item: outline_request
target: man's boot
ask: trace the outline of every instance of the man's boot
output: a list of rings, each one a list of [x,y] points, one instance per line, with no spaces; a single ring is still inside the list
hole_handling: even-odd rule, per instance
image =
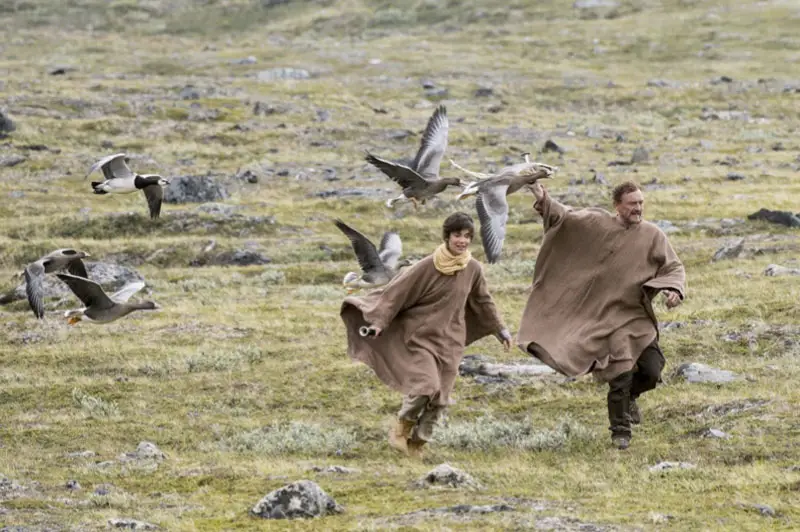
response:
[[[631,423],[636,425],[641,424],[641,414],[637,403],[635,399],[631,398],[629,405],[629,411]]]
[[[415,459],[421,460],[423,457],[423,448],[427,441],[413,436],[407,440],[407,447],[409,456]]]
[[[609,418],[612,444],[619,450],[623,450],[629,447],[631,439],[631,415],[630,408],[631,402],[630,389],[633,372],[625,372],[609,382],[609,390],[607,399],[608,413]]]
[[[397,418],[389,431],[388,440],[390,446],[396,450],[408,456],[409,452],[407,441],[410,436],[416,421],[401,418]]]
[[[612,434],[612,443],[617,449],[622,450],[627,449],[630,445],[630,436],[626,434],[621,433]]]

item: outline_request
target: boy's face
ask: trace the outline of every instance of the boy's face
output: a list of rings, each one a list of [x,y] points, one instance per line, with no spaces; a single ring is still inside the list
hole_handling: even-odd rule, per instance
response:
[[[450,233],[447,243],[448,250],[454,255],[460,255],[466,252],[471,242],[473,236],[471,231],[468,229],[463,229],[463,230]]]

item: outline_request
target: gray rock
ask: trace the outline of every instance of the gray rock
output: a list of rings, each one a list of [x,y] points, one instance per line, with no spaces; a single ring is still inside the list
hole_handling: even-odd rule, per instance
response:
[[[684,462],[675,462],[665,461],[649,467],[649,472],[660,472],[669,470],[682,469],[692,469],[697,468],[695,464]]]
[[[329,466],[314,466],[310,468],[311,471],[320,473],[333,474],[355,474],[360,473],[359,469],[344,467],[346,466],[334,465]]]
[[[402,515],[401,518],[416,520],[420,518],[427,518],[444,515],[451,515],[461,517],[466,517],[484,515],[503,512],[515,511],[516,507],[503,503],[498,504],[484,505],[460,504],[455,506],[440,508],[424,509]]]
[[[730,172],[726,175],[726,179],[729,180],[734,181],[743,180],[747,177],[743,174],[738,172]]]
[[[691,383],[728,383],[740,379],[738,375],[731,371],[718,369],[699,363],[686,363],[678,367],[675,372],[675,377],[680,377]]]
[[[73,490],[80,490],[81,486],[78,481],[74,480],[68,480],[65,485],[66,489]]]
[[[179,94],[179,98],[183,100],[195,100],[200,99],[200,93],[195,87],[191,85],[187,85],[181,90]]]
[[[90,279],[98,283],[109,293],[117,291],[129,282],[136,281],[144,281],[143,277],[133,269],[115,264],[96,262],[92,263],[84,262]],[[55,276],[46,275],[43,282],[43,298],[63,297],[72,294],[71,290]],[[27,299],[24,279],[23,282],[12,291],[0,296],[0,304],[7,304],[19,300]]]
[[[702,433],[702,437],[706,438],[717,439],[729,439],[730,435],[719,429],[713,428],[709,428]]]
[[[712,261],[717,261],[721,260],[738,258],[743,253],[745,240],[743,237],[737,240],[728,242],[716,251],[712,257]]]
[[[85,450],[83,451],[79,451],[68,453],[65,456],[68,458],[92,458],[96,456],[96,452],[89,450]]]
[[[476,97],[489,97],[493,95],[494,95],[494,90],[492,88],[488,87],[481,87],[477,89],[476,89],[474,93],[475,98]]]
[[[261,71],[257,74],[258,81],[266,81],[264,82],[280,80],[302,80],[311,78],[311,75],[309,71],[303,69],[299,69],[288,67],[284,67],[282,68],[277,68]]]
[[[316,112],[316,118],[315,120],[319,122],[325,122],[329,121],[331,117],[331,113],[329,110],[325,109],[318,109]]]
[[[765,269],[763,273],[766,276],[796,275],[800,275],[800,269],[796,268],[789,268],[775,264],[769,264]]]
[[[128,518],[112,518],[107,520],[110,528],[134,530],[159,530],[158,526],[149,523]]]
[[[271,263],[272,259],[257,251],[244,249],[234,251],[224,252],[211,257],[198,257],[190,262],[190,266],[220,265],[225,266],[239,266],[262,265]]]
[[[443,487],[474,490],[482,489],[482,485],[469,474],[461,470],[455,468],[445,463],[438,466],[416,481],[413,486],[420,488]]]
[[[742,400],[716,405],[712,405],[705,408],[700,415],[702,417],[717,417],[737,414],[764,406],[770,402],[766,400]]]
[[[680,86],[679,82],[669,80],[657,79],[652,79],[647,81],[646,85],[649,87],[672,88],[676,88]]]
[[[791,227],[800,227],[800,213],[795,214],[788,211],[775,211],[763,208],[760,209],[760,210],[747,216],[747,219],[752,220],[761,220]]]
[[[12,119],[8,117],[6,113],[0,110],[0,134],[4,134],[9,133],[15,131],[16,127]]]
[[[681,229],[673,224],[673,223],[667,220],[655,220],[651,223],[653,223],[658,227],[665,233],[671,233],[680,232]]]
[[[337,514],[343,512],[343,508],[339,505],[317,484],[308,480],[300,480],[269,493],[256,504],[251,510],[251,515],[269,519],[284,519],[321,517],[331,514]]]
[[[424,91],[426,97],[433,98],[444,98],[448,96],[449,92],[448,88],[440,87],[436,87],[432,88],[429,88]]]
[[[777,517],[777,513],[773,507],[769,505],[763,504],[751,504],[747,505],[741,505],[748,509],[754,511],[765,517]]]
[[[25,156],[17,154],[13,154],[9,155],[0,156],[0,168],[5,167],[13,167],[18,165],[26,161],[27,159]]]
[[[614,0],[576,0],[573,4],[573,8],[578,9],[584,9],[607,8],[617,8],[620,3]]]
[[[257,63],[257,59],[253,56],[249,56],[244,58],[236,60],[231,61],[231,64],[244,65],[249,65]]]
[[[238,208],[237,206],[214,202],[208,202],[197,206],[194,210],[201,213],[217,217],[224,217],[226,218],[232,216]]]
[[[318,197],[323,199],[341,197],[383,197],[388,191],[380,189],[343,188],[345,189],[336,189],[317,192],[308,194],[307,197]]]
[[[166,459],[166,456],[153,442],[143,441],[138,444],[136,451],[125,453],[119,457],[119,461],[143,460],[162,461]]]
[[[173,204],[188,203],[201,203],[219,201],[228,198],[229,194],[225,186],[210,176],[179,176],[170,178],[170,183],[164,191],[164,202]]]
[[[633,164],[646,163],[649,159],[649,153],[647,149],[642,146],[638,146],[634,151],[631,158],[631,163]]]

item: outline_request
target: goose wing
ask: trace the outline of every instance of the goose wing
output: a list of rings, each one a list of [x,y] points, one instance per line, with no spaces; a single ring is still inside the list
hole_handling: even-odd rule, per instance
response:
[[[145,283],[142,281],[132,281],[123,286],[121,289],[110,296],[110,299],[116,302],[127,302],[131,296],[138,292],[145,287]]]
[[[380,245],[379,257],[382,263],[389,269],[395,269],[399,259],[402,254],[402,242],[398,233],[394,231],[389,231],[384,233]]]
[[[27,266],[24,270],[24,276],[26,283],[26,294],[31,308],[37,318],[41,319],[44,315],[43,290],[43,283],[45,270],[41,262],[37,261]]]
[[[495,186],[482,188],[479,192],[476,199],[476,208],[481,225],[480,229],[483,248],[489,263],[495,263],[500,255],[505,237],[508,214],[508,205],[506,197],[507,184],[499,184]]]
[[[419,174],[427,178],[433,178],[438,177],[440,168],[441,161],[447,148],[449,125],[445,107],[441,104],[434,112],[428,122],[422,138],[420,146],[412,166]]]
[[[68,262],[66,269],[71,274],[79,277],[88,278],[88,274],[85,265],[81,259],[77,258]]]
[[[373,243],[364,235],[358,231],[350,227],[341,220],[337,219],[333,223],[347,236],[350,241],[361,269],[365,273],[385,270],[379,254]]]
[[[95,163],[90,169],[86,176],[87,177],[97,170],[102,168],[103,173],[107,180],[118,178],[133,178],[134,174],[130,169],[125,162],[125,158],[126,154],[122,153],[112,155],[108,156]]]
[[[113,307],[115,304],[97,283],[88,279],[58,272],[57,277],[67,284],[73,293],[88,307],[92,307],[101,310]]]
[[[159,218],[163,199],[163,189],[161,185],[155,184],[143,188],[142,190],[147,201],[151,219],[155,219]]]
[[[365,160],[380,170],[403,188],[421,189],[425,187],[429,184],[428,180],[411,168],[407,166],[389,161],[375,156],[367,152]]]

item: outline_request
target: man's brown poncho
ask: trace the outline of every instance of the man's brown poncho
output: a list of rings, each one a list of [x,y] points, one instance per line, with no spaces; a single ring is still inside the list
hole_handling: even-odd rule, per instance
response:
[[[472,258],[464,269],[452,275],[443,275],[435,269],[431,255],[404,271],[383,287],[363,297],[346,297],[341,308],[341,316],[346,326],[348,341],[348,353],[352,358],[368,365],[385,384],[404,394],[430,396],[433,404],[446,406],[453,388],[465,346],[489,334],[498,334],[504,328],[486,284],[481,264]],[[364,338],[358,335],[358,328],[365,324],[383,329],[380,337]]]
[[[534,271],[533,288],[523,314],[517,338],[517,345],[526,352],[528,347],[546,364],[562,374],[576,376],[592,371],[599,380],[607,381],[632,369],[643,350],[658,337],[658,324],[650,301],[662,289],[674,289],[684,298],[685,282],[684,268],[665,235],[656,225],[644,221],[625,229],[611,213],[599,208],[571,209],[546,196],[534,206],[542,214],[545,233]]]

